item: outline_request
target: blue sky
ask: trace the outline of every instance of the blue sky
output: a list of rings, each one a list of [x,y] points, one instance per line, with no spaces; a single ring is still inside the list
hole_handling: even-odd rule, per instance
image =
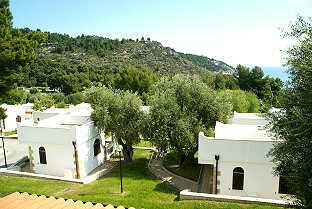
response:
[[[238,64],[266,66],[279,66],[283,64],[284,51],[291,44],[291,40],[282,39],[280,28],[287,28],[290,21],[295,20],[297,13],[306,16],[312,15],[312,0],[184,0],[26,0],[11,0],[11,10],[14,16],[13,23],[15,27],[28,27],[34,29],[38,28],[45,31],[64,33],[74,36],[85,34],[99,35],[112,38],[132,38],[149,37],[153,40],[160,41],[163,45],[171,47],[179,51],[203,55],[224,61],[234,66]]]

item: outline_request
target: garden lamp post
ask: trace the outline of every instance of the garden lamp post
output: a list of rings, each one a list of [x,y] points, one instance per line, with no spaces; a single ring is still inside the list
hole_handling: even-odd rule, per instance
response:
[[[122,147],[120,144],[118,147],[119,157],[119,161],[120,175],[120,192],[123,193],[123,189],[122,176],[122,164],[121,157]]]
[[[1,126],[0,132],[0,136],[2,140],[2,145],[4,157],[5,162],[5,166],[7,169],[7,164],[6,153],[4,143],[4,139],[2,127]]]

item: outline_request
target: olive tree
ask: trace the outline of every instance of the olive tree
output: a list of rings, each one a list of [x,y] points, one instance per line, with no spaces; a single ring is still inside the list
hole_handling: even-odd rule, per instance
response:
[[[289,72],[291,80],[291,84],[288,90],[289,97],[285,102],[285,107],[283,111],[272,115],[273,121],[273,130],[276,134],[276,138],[281,139],[281,142],[275,144],[271,154],[276,165],[276,173],[284,177],[291,191],[296,197],[298,206],[306,208],[312,208],[312,137],[312,87],[312,58],[311,54],[312,50],[312,18],[306,20],[299,16],[297,22],[291,26],[291,31],[287,34],[298,39],[297,44],[290,48],[287,53],[288,57],[287,63],[289,68]]]
[[[220,93],[223,94],[224,94],[224,96],[229,98],[231,103],[233,107],[233,111],[240,112],[240,113],[247,112],[253,113],[255,112],[259,112],[260,106],[260,102],[256,95],[255,94],[251,92],[247,92],[242,90],[224,90]]]
[[[107,134],[112,132],[112,135],[115,139],[123,148],[124,159],[127,161],[131,161],[133,156],[133,145],[140,141],[140,132],[144,113],[141,111],[140,106],[142,106],[142,102],[138,95],[131,93],[128,91],[122,91],[118,90],[114,91],[110,89],[106,88],[92,88],[87,94],[87,100],[91,105],[94,110],[92,114],[92,118],[99,129],[103,131]]]
[[[173,149],[178,155],[180,165],[186,164],[194,161],[194,155],[198,148],[198,133],[201,131],[207,132],[214,127],[216,121],[226,121],[231,113],[232,107],[228,99],[221,94],[205,85],[197,76],[187,76],[177,75],[171,78],[162,78],[152,89],[148,98],[148,103],[151,107],[148,116],[148,122],[144,132],[151,142],[157,146],[159,150],[165,152]]]

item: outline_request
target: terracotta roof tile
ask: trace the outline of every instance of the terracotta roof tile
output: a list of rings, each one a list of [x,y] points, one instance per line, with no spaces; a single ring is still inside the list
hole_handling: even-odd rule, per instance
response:
[[[95,204],[88,202],[85,203],[79,200],[75,201],[70,199],[66,200],[62,198],[47,197],[43,195],[39,196],[32,194],[15,192],[4,197],[0,198],[0,209],[126,209],[122,206],[114,207],[113,205],[109,205],[105,206],[99,203]],[[135,209],[132,207],[128,209]]]
[[[103,209],[105,207],[101,204],[98,203],[95,205],[94,206],[92,209]]]
[[[59,198],[57,199],[52,203],[46,206],[46,209],[58,209],[63,207],[64,204],[65,206],[65,200],[63,198]]]
[[[114,206],[109,204],[109,205],[106,206],[105,209],[114,209],[115,207]]]

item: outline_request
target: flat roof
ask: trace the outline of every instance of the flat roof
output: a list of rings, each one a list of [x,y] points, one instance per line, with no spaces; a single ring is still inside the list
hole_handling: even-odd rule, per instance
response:
[[[274,138],[268,128],[264,125],[256,125],[236,124],[225,124],[220,122],[216,122],[215,131],[215,138],[217,139],[221,139],[242,140],[262,140],[266,141],[273,140]]]
[[[269,120],[265,116],[265,114],[261,113],[242,113],[234,112],[233,117],[229,121],[229,122],[225,124],[221,122],[216,122],[215,129],[215,139],[243,140],[267,141],[274,140],[274,135],[270,131]]]
[[[105,205],[99,203],[95,203],[78,201],[70,199],[57,198],[53,197],[47,197],[43,195],[29,194],[25,192],[23,193],[17,192],[8,195],[4,197],[0,198],[0,208],[13,209],[56,209],[60,208],[65,209],[72,209],[76,208],[83,209],[114,209],[116,208],[121,209],[125,209],[125,207],[121,206]],[[128,209],[134,209],[133,207]]]

